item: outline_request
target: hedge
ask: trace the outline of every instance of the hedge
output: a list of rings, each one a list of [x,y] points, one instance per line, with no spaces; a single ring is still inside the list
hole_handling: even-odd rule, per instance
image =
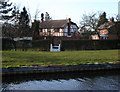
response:
[[[22,49],[23,51],[25,50],[32,49],[30,50],[43,51],[49,51],[50,44],[50,40],[34,40],[30,41],[26,40],[21,40],[23,41],[17,41],[16,44],[16,48],[18,49]]]
[[[2,50],[9,50],[13,49],[26,51],[26,50],[30,49],[31,50],[44,51],[49,51],[51,41],[49,40],[31,40],[33,41],[28,40],[24,40],[14,41],[10,39],[2,39]]]
[[[13,49],[15,45],[15,41],[11,40],[10,38],[0,38],[0,41],[2,39],[2,50],[9,50]]]
[[[67,50],[103,50],[116,49],[120,49],[120,44],[119,40],[61,40],[61,50],[64,50],[62,51]],[[8,50],[13,49],[17,48],[15,49],[27,50],[29,49],[39,51],[49,51],[50,49],[50,43],[53,43],[49,40],[37,40],[27,41],[29,40],[16,41],[16,42],[12,40],[8,39],[2,39],[2,50]]]
[[[51,41],[49,40],[33,40],[32,43],[32,48],[35,49],[46,51],[49,51]]]
[[[61,40],[61,49],[64,50],[101,50],[116,49],[120,49],[120,45],[119,40]]]

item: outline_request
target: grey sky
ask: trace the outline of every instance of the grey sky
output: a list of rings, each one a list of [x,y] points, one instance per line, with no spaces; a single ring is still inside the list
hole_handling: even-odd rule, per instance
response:
[[[15,3],[22,8],[24,6],[25,6],[30,9],[29,10],[31,14],[32,18],[34,16],[36,8],[37,10],[37,7],[40,11],[40,13],[43,13],[48,12],[52,18],[53,19],[60,19],[71,18],[73,22],[79,23],[81,16],[86,13],[87,14],[94,12],[101,11],[105,11],[107,13],[107,17],[111,17],[117,15],[118,13],[118,1],[120,0],[9,0]]]

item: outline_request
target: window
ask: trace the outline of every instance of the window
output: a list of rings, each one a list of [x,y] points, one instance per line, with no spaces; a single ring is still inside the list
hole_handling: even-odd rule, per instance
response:
[[[59,28],[53,29],[55,30],[55,32],[59,32]]]
[[[103,29],[103,33],[104,35],[104,31]]]
[[[97,39],[96,35],[95,38],[96,39]]]
[[[42,32],[42,28],[41,27],[40,32]]]

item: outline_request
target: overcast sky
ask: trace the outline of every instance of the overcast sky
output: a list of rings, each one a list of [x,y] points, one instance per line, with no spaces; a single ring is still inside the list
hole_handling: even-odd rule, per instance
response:
[[[111,17],[117,15],[118,13],[118,1],[120,1],[120,0],[11,0],[9,1],[16,3],[21,9],[24,5],[25,6],[30,9],[29,10],[31,14],[32,18],[33,17],[37,8],[41,11],[39,12],[42,13],[48,12],[52,18],[53,19],[62,19],[71,18],[71,20],[77,23],[79,23],[81,16],[86,13],[87,14],[94,12],[101,11],[105,11],[107,13],[107,17]]]

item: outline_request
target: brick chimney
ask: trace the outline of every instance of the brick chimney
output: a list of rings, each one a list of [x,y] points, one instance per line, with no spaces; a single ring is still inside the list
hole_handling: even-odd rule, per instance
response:
[[[68,36],[71,35],[70,31],[71,19],[69,17],[67,21],[68,27]]]
[[[114,18],[112,18],[114,17],[110,18],[110,22],[114,22]]]

